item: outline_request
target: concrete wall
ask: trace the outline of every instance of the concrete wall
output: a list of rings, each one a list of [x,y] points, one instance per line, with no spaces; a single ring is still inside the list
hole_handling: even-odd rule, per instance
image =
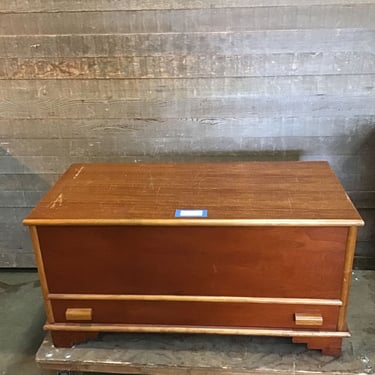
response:
[[[70,163],[85,161],[230,160],[329,160],[367,222],[367,226],[361,231],[356,261],[368,266],[375,260],[375,84],[375,1],[365,0],[183,0],[19,0],[15,2],[0,0],[0,267],[28,267],[34,264],[28,234],[21,225],[22,218]]]

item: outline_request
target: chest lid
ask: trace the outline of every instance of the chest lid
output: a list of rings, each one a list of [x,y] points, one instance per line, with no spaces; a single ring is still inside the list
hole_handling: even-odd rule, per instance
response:
[[[201,163],[99,163],[73,164],[36,206],[23,222],[27,225],[302,225],[353,225],[358,226],[363,225],[363,221],[327,162],[301,162],[247,162]],[[191,215],[192,212],[203,212],[205,215]]]

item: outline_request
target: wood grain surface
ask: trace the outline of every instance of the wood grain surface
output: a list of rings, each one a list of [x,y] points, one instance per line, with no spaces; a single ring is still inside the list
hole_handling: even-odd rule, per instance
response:
[[[247,224],[256,224],[258,219],[263,224],[273,225],[277,220],[284,220],[285,225],[303,225],[307,222],[318,225],[324,220],[330,221],[331,225],[363,225],[362,221],[353,205],[327,163],[323,162],[255,162],[239,163],[147,163],[76,164],[70,168],[25,220],[24,224],[43,223],[52,224],[58,221],[72,224],[76,221],[100,224],[102,219],[113,224],[139,222],[162,225],[167,220],[172,220],[170,224],[179,225],[183,219],[174,219],[176,209],[208,209],[208,218],[199,220],[202,226],[208,220],[245,220]],[[189,219],[191,223],[198,219]]]
[[[57,323],[69,323],[71,319],[66,316],[67,309],[78,310],[85,309],[92,310],[90,324],[144,324],[174,326],[178,325],[230,327],[279,328],[306,329],[306,327],[295,323],[294,313],[321,314],[323,318],[322,324],[315,326],[308,326],[307,329],[322,329],[335,331],[337,326],[338,307],[306,305],[307,306],[289,305],[256,304],[214,303],[161,302],[131,301],[52,301],[53,310]],[[88,323],[86,318],[82,317],[80,323]],[[75,323],[79,323],[79,319],[74,319]]]
[[[225,227],[203,226],[199,227],[119,226],[69,226],[40,226],[38,230],[49,292],[55,294],[107,294],[220,296],[341,299],[347,228],[325,227]]]
[[[239,333],[272,334],[278,330],[284,335],[304,334],[308,327],[307,343],[329,354],[339,354],[341,340],[316,340],[312,332],[323,334],[347,334],[345,319],[349,283],[356,237],[356,228],[364,223],[327,162],[235,162],[230,163],[96,163],[72,165],[23,222],[28,225],[37,225],[36,253],[40,259],[47,304],[56,323],[48,322],[45,328],[55,331],[55,345],[67,346],[86,339],[84,332],[142,330],[173,332]],[[173,215],[176,210],[207,210],[208,217],[179,218]],[[252,297],[254,301],[241,300],[236,298]],[[341,300],[340,305],[332,304],[332,300]],[[306,303],[292,303],[306,298]],[[110,295],[119,296],[111,301]]]
[[[96,301],[158,301],[199,302],[222,303],[224,302],[237,303],[270,304],[284,304],[309,305],[340,306],[344,305],[340,299],[322,299],[310,298],[258,297],[222,296],[212,296],[179,295],[165,294],[161,295],[153,294],[65,294],[67,293],[61,294],[49,293],[47,297],[51,300],[65,300]]]

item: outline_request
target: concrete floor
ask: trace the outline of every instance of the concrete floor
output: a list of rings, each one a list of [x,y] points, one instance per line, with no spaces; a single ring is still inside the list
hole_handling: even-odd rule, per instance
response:
[[[41,358],[46,354],[51,364],[59,356],[63,360],[72,354],[78,364],[82,355],[90,359],[103,357],[109,362],[116,357],[116,361],[121,358],[130,366],[135,365],[138,369],[147,368],[154,374],[175,373],[179,367],[200,369],[199,373],[207,374],[201,370],[212,368],[229,369],[231,374],[248,372],[261,374],[279,372],[290,374],[302,373],[371,374],[375,372],[375,271],[354,271],[348,320],[352,333],[352,337],[344,340],[343,353],[339,359],[321,356],[318,351],[307,350],[305,345],[293,345],[288,338],[234,337],[189,335],[105,335],[98,340],[66,351],[54,349],[46,340],[40,351]],[[0,375],[39,375],[56,374],[56,371],[38,369],[35,363],[35,355],[43,341],[45,334],[42,329],[45,318],[38,277],[35,272],[0,271]],[[126,373],[126,365],[123,372]]]
[[[36,366],[34,358],[36,352],[44,337],[44,333],[42,329],[45,318],[43,304],[38,277],[37,273],[32,271],[24,272],[8,271],[0,271],[0,375],[25,375],[56,374],[56,372],[43,372]]]

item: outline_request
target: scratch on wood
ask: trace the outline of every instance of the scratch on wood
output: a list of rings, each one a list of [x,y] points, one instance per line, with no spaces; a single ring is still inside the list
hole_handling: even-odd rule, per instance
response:
[[[218,271],[216,265],[217,264],[213,264],[213,269],[214,273],[218,273]]]
[[[50,204],[50,208],[52,209],[57,207],[55,206],[61,207],[63,203],[63,193],[60,193],[56,199]]]
[[[77,171],[73,177],[73,179],[76,179],[80,174],[84,168],[84,166],[81,166],[78,171]]]
[[[291,211],[293,209],[293,205],[291,200],[289,196],[287,199],[289,208]]]
[[[149,185],[152,190],[154,191],[155,189],[153,179],[153,177],[151,173],[149,175],[150,181],[150,185]]]

